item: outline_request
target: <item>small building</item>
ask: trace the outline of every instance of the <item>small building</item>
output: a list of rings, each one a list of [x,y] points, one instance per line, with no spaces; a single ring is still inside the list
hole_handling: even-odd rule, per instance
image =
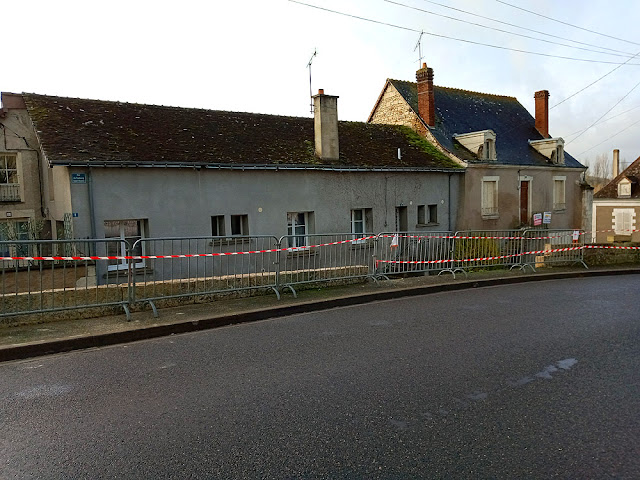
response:
[[[50,238],[103,239],[194,236],[299,235],[296,241],[305,242],[305,236],[315,233],[357,233],[401,230],[448,231],[456,228],[460,182],[465,169],[408,127],[338,121],[337,98],[321,91],[314,96],[315,118],[302,118],[249,113],[180,108],[29,94],[1,94],[7,112],[1,120],[0,154],[7,165],[16,165],[17,177],[20,197],[24,202],[13,210],[13,217],[43,221]]]
[[[405,125],[417,132],[455,162],[466,167],[464,182],[461,186],[458,219],[458,229],[491,230],[511,229],[534,225],[534,214],[546,212],[551,216],[550,228],[584,228],[584,211],[590,211],[591,188],[581,179],[586,168],[564,150],[564,139],[549,136],[549,92],[545,90],[535,93],[535,118],[513,97],[475,92],[433,85],[434,70],[424,64],[416,74],[416,82],[388,79],[368,119],[371,124]]]
[[[615,149],[613,153],[613,179],[594,195],[593,204],[593,214],[592,237],[596,243],[633,242],[640,242],[640,232],[637,231],[639,226],[637,220],[640,216],[640,157],[627,167],[624,171],[620,172],[619,150]]]

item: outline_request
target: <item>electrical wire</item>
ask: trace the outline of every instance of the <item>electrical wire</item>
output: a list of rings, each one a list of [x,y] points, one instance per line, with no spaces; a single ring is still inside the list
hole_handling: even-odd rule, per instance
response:
[[[640,105],[638,105],[634,107],[618,114],[608,118],[600,122],[599,124],[605,123],[609,121],[625,114],[638,108],[640,108]],[[577,131],[567,135],[566,137],[570,137],[579,133],[583,130],[581,129]]]
[[[615,108],[619,104],[639,86],[640,86],[640,81],[635,84],[633,88],[628,92],[606,112],[593,123],[585,129],[577,136],[565,144],[568,144],[574,141],[599,122],[605,116]]]
[[[560,59],[590,63],[620,65],[619,62],[562,56],[511,48],[497,45],[487,44],[470,40],[464,39],[438,34],[381,21],[368,18],[306,3],[298,0],[289,0],[289,2],[328,12],[343,16],[377,24],[391,27],[416,33],[423,33],[435,37],[448,39],[470,44],[503,50],[529,54],[551,58],[555,58]],[[623,63],[630,66],[640,66],[640,64],[634,63],[627,63]]]
[[[630,57],[634,59],[635,55],[629,54],[621,54],[605,52],[582,47],[575,46],[567,44],[544,39],[497,28],[485,25],[438,13],[391,0],[384,0],[385,2],[421,12],[474,26],[498,32],[521,37],[533,40],[560,46],[601,54],[620,57]]]
[[[596,145],[593,146],[577,155],[578,156],[580,156],[607,142],[611,140],[620,134],[629,129],[640,123],[640,119],[632,124],[621,130],[616,133],[605,140]]]
[[[457,8],[444,4],[430,0],[422,0],[425,2],[473,16],[520,29],[567,41],[578,44],[598,48],[628,55],[632,55],[631,53],[605,47],[575,40],[545,32],[514,24],[501,20]]]
[[[528,13],[565,25],[584,31],[604,37],[636,45],[640,45],[640,43],[635,42],[605,34],[592,30],[559,20],[527,9],[514,5],[502,0],[496,0],[497,2]]]

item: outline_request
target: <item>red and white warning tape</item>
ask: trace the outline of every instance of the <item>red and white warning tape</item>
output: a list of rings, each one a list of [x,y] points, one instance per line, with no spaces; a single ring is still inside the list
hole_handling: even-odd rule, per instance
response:
[[[358,238],[320,244],[304,246],[274,249],[256,250],[237,252],[218,252],[199,254],[152,255],[114,256],[12,256],[0,257],[0,261],[20,260],[29,261],[54,261],[93,260],[131,260],[154,259],[187,258],[244,255],[264,253],[270,253],[286,251],[301,251],[316,248],[364,241],[375,238],[375,236],[367,236]]]

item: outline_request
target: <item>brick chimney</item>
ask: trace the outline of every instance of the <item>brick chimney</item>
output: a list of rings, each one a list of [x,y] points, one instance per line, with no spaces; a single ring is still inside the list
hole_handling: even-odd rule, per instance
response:
[[[324,160],[339,160],[338,124],[337,103],[338,96],[325,95],[323,89],[319,89],[318,94],[313,96],[314,104],[314,121],[315,143],[315,152],[316,156]]]
[[[417,71],[416,74],[418,98],[418,111],[419,115],[428,126],[435,127],[435,108],[434,93],[433,78],[434,74],[432,68],[428,68],[426,63],[423,63],[422,68]]]
[[[620,171],[619,154],[619,149],[614,149],[613,152],[613,161],[612,165],[613,173],[613,178],[615,178],[619,175]]]
[[[549,131],[549,100],[548,102],[549,94],[548,90],[542,90],[534,93],[535,102],[535,126],[539,133],[545,138],[550,138]]]

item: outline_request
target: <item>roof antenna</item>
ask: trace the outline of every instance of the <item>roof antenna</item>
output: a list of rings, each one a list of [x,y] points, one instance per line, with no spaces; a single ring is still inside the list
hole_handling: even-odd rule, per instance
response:
[[[415,47],[414,48],[414,53],[417,49],[419,53],[419,69],[422,65],[422,61],[423,59],[421,47],[421,41],[424,34],[424,31],[420,31],[420,35]]]
[[[310,112],[313,113],[314,111],[313,106],[314,108],[313,102],[313,98],[312,100],[313,95],[311,81],[311,67],[314,57],[317,56],[317,49],[314,49],[314,52],[309,61],[307,65],[307,66],[309,70],[309,76],[310,96],[311,99],[310,104]]]

